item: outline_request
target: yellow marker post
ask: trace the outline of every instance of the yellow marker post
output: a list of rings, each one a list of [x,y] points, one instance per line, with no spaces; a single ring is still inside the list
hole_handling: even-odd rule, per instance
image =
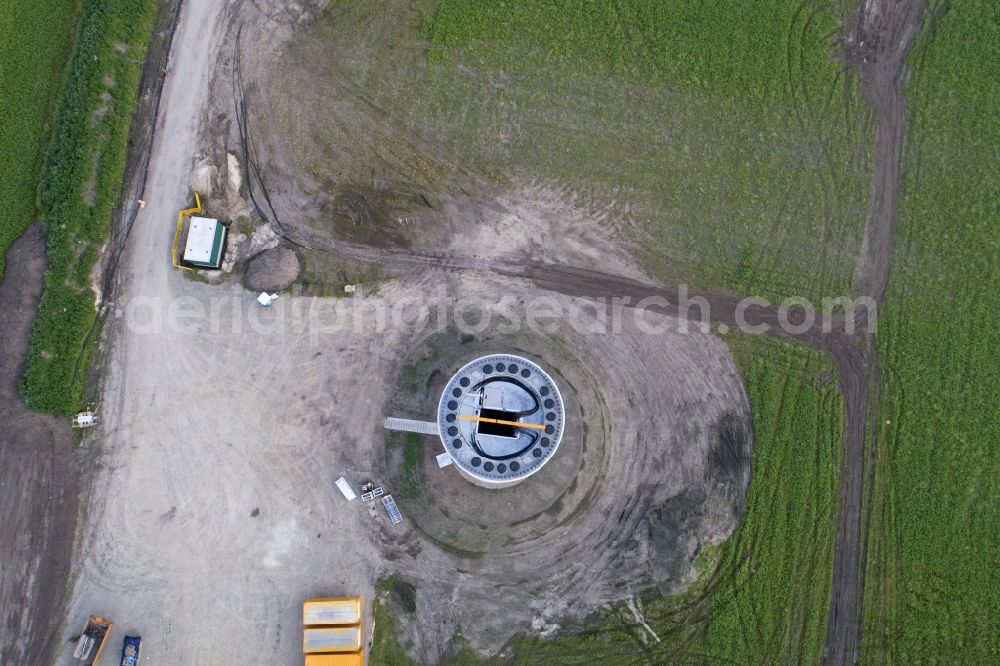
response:
[[[179,241],[183,227],[183,221],[184,217],[195,213],[199,213],[203,212],[199,194],[195,192],[196,203],[195,207],[180,210],[178,214],[176,231],[172,246],[172,263],[175,268],[187,270],[195,270],[189,267],[183,266],[178,259],[178,251]]]

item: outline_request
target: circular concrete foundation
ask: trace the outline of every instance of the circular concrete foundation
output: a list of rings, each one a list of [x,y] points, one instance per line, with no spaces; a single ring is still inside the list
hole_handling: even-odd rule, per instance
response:
[[[556,454],[564,429],[564,410],[562,397],[556,383],[539,365],[523,357],[510,354],[489,354],[467,363],[454,374],[445,386],[438,405],[438,424],[441,440],[460,475],[477,485],[493,489],[506,488],[520,483],[540,470]]]

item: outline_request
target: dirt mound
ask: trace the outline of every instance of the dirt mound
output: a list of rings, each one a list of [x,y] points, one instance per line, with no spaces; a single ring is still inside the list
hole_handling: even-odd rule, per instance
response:
[[[263,252],[249,261],[245,269],[244,282],[248,289],[255,291],[261,291],[274,292],[286,289],[297,279],[301,270],[301,264],[297,255],[291,250],[281,247],[277,247]]]

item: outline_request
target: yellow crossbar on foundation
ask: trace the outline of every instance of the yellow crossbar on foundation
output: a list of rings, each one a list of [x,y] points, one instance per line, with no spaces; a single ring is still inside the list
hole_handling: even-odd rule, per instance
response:
[[[474,421],[492,423],[511,426],[544,430],[545,426],[541,424],[527,423],[506,420],[487,418],[469,415],[459,415],[458,418],[462,420]]]

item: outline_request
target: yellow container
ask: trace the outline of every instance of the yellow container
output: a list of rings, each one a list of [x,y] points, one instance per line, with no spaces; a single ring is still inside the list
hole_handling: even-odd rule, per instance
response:
[[[309,654],[305,655],[305,666],[363,666],[364,657],[362,650],[352,653],[328,654]]]
[[[303,632],[303,652],[307,654],[353,652],[361,649],[361,626],[336,626],[334,627],[306,627]]]
[[[362,620],[361,615],[362,600],[360,596],[353,597],[335,597],[307,599],[303,604],[303,623],[305,627],[313,626],[352,625],[360,624]]]

